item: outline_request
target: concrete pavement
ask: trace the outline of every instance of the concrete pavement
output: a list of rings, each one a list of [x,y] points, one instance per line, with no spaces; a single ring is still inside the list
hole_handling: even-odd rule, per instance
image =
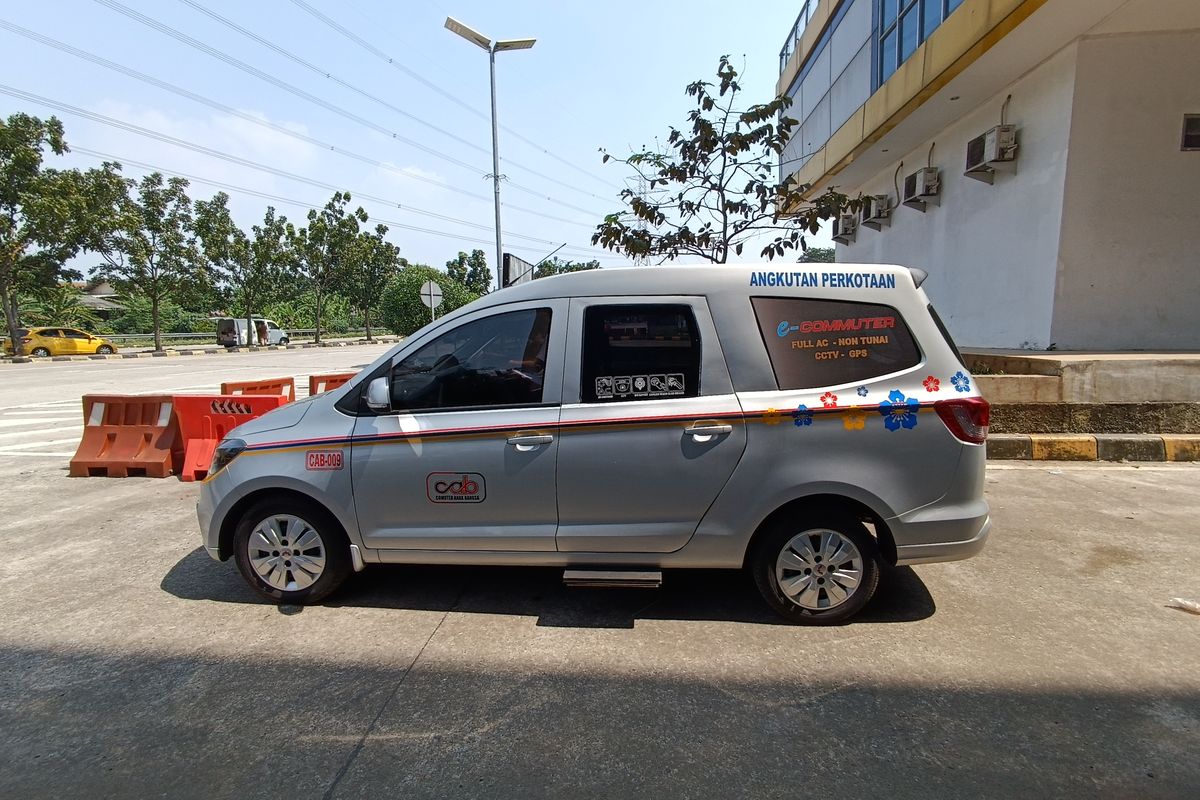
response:
[[[555,570],[371,567],[323,607],[277,607],[258,602],[230,564],[213,562],[201,551],[194,516],[195,486],[168,479],[69,479],[62,457],[0,458],[0,774],[0,797],[631,797],[797,796],[1193,798],[1200,792],[1200,618],[1164,606],[1170,596],[1200,597],[1200,466],[1003,463],[989,468],[987,490],[996,525],[984,554],[966,562],[889,570],[876,598],[856,623],[836,629],[805,629],[778,624],[742,575],[668,572],[662,590],[565,589]],[[66,404],[84,391],[151,391],[253,377],[245,373],[186,375],[188,359],[0,368],[0,423],[32,401]],[[263,377],[343,369],[366,360],[365,347],[347,350],[249,354],[236,360]],[[104,372],[127,365],[160,372]],[[46,383],[21,383],[36,372]]]

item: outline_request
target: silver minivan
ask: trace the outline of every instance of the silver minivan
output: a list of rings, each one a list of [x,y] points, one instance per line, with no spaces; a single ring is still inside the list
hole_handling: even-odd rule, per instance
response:
[[[607,269],[541,279],[491,294],[421,329],[338,389],[283,407],[236,429],[220,443],[197,507],[205,548],[216,559],[234,558],[245,579],[265,598],[286,603],[317,603],[367,564],[546,565],[563,568],[566,582],[587,585],[657,585],[668,568],[748,569],[766,601],[788,621],[813,624],[839,623],[860,611],[875,591],[882,565],[960,560],[980,551],[991,527],[983,490],[989,409],[922,288],[922,271],[882,265],[795,264]]]

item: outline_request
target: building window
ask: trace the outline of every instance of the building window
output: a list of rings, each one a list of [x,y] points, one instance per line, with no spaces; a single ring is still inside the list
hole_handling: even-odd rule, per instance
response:
[[[950,14],[962,4],[963,0],[878,0],[878,37],[879,69],[878,81],[881,86],[916,50]]]
[[[1185,151],[1200,151],[1200,114],[1185,114],[1184,121],[1181,149]]]

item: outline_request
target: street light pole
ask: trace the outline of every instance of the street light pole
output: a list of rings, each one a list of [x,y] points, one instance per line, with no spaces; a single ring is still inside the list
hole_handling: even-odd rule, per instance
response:
[[[495,61],[495,54],[501,51],[532,48],[536,40],[532,38],[493,41],[489,38],[451,17],[447,17],[444,27],[487,51],[489,55],[491,105],[493,173],[496,251],[496,284],[498,289],[503,287],[503,252],[501,226],[499,157],[498,152],[498,128]]]
[[[501,219],[500,182],[498,147],[498,123],[496,90],[495,47],[491,46],[489,50],[491,97],[491,111],[494,201],[496,252],[496,275],[497,289],[503,289],[503,257]]]

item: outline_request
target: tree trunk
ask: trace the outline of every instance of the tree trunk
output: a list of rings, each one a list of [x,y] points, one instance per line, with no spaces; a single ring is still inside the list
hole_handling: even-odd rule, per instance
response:
[[[152,298],[152,320],[155,348],[156,353],[163,351],[160,326],[160,298],[155,294]]]
[[[19,323],[18,311],[15,293],[11,294],[8,288],[0,289],[0,300],[3,304],[6,325],[10,339],[12,343],[14,356],[24,355],[24,347],[21,339],[17,334]]]
[[[369,312],[369,308],[364,308],[364,324],[366,335],[366,339],[368,342],[372,341],[371,333]]]
[[[314,288],[315,300],[315,343],[319,345],[321,342],[321,322],[322,296],[319,288]]]
[[[247,345],[256,341],[256,336],[257,332],[253,322],[252,307],[253,309],[252,299],[248,293],[245,293],[246,305],[246,315]]]

